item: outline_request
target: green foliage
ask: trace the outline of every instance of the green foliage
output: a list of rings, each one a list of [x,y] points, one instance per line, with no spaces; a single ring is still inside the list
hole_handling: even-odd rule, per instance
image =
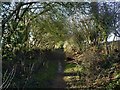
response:
[[[51,87],[50,84],[53,83],[49,81],[53,81],[57,72],[57,64],[55,61],[54,63],[49,61],[47,61],[46,65],[36,73],[33,74],[31,79],[30,80],[28,84],[27,82],[27,87],[38,88],[47,88]],[[33,83],[35,83],[35,86],[33,86]]]
[[[46,2],[40,3],[32,2],[26,3],[21,2],[15,3],[14,8],[8,3],[2,3],[0,8],[3,12],[1,13],[3,17],[2,28],[2,51],[3,73],[5,73],[7,69],[9,73],[12,69],[16,67],[16,72],[13,81],[9,84],[11,88],[12,87],[17,87],[19,88],[23,86],[26,87],[45,87],[49,85],[50,81],[55,77],[57,66],[56,61],[54,64],[51,59],[55,58],[56,59],[60,58],[61,55],[55,56],[53,52],[49,52],[57,48],[61,48],[65,45],[65,41],[68,42],[65,49],[74,55],[79,52],[83,53],[84,59],[83,57],[80,64],[67,64],[65,68],[65,72],[71,72],[73,71],[79,73],[79,79],[81,78],[80,82],[81,82],[88,87],[91,87],[94,83],[97,86],[102,85],[107,82],[108,84],[107,88],[110,89],[113,87],[116,88],[120,84],[119,80],[120,76],[119,72],[114,73],[113,75],[115,79],[111,82],[108,82],[105,75],[112,75],[108,72],[110,72],[112,68],[117,67],[116,63],[118,58],[114,57],[114,55],[110,54],[107,39],[111,32],[115,32],[118,21],[117,13],[111,8],[110,3],[80,3],[60,2],[62,3],[57,2],[51,3],[53,2]],[[90,51],[91,47],[95,47],[95,50],[91,50]],[[105,52],[109,52],[110,55],[106,55]],[[108,58],[113,58],[113,60],[109,61]],[[100,48],[104,51],[102,54]],[[113,8],[117,8],[118,5]],[[112,29],[115,28],[115,30]]]
[[[120,88],[120,79],[116,79],[114,80],[107,85],[106,88],[107,90],[111,90]]]

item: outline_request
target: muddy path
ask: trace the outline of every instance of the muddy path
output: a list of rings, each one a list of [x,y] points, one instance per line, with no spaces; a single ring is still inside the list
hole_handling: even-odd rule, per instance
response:
[[[62,50],[59,50],[55,52],[58,53],[58,56],[56,60],[57,60],[58,67],[57,70],[56,76],[53,81],[53,84],[51,88],[66,88],[66,84],[63,78],[64,78],[64,74],[65,60],[65,55],[63,51]]]
[[[55,79],[53,80],[53,84],[52,88],[66,88],[66,84],[63,78],[64,78],[64,65],[63,67],[64,63],[60,61],[58,61],[58,69]]]

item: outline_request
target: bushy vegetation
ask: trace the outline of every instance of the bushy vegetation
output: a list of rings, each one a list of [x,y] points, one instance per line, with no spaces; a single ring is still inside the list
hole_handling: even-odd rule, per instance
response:
[[[1,2],[0,5],[2,20],[2,36],[1,40],[2,46],[2,79],[3,83],[0,87],[7,88],[15,88],[19,89],[32,88],[48,88],[53,86],[53,81],[57,75],[58,68],[61,67],[65,68],[63,75],[69,75],[64,77],[64,79],[68,85],[64,88],[104,88],[111,89],[120,87],[120,51],[119,44],[120,46],[120,41],[115,41],[115,37],[114,37],[112,42],[108,42],[108,39],[111,33],[115,36],[120,38],[119,25],[119,8],[120,2],[78,2],[80,3],[72,2],[25,2],[27,3],[21,2],[13,2],[12,4],[9,2]],[[59,62],[61,62],[61,66],[60,67]]]
[[[68,87],[70,84],[70,88],[102,88],[111,89],[120,88],[119,83],[120,83],[119,81],[120,77],[119,79],[120,66],[119,63],[120,65],[119,57],[117,55],[115,56],[114,57],[115,53],[115,52],[111,54],[110,54],[109,58],[108,55],[107,57],[105,53],[100,53],[102,52],[97,53],[95,49],[92,49],[95,47],[93,47],[89,49],[81,55],[82,54],[75,56],[74,57],[78,58],[73,61],[68,63],[67,64],[65,69],[65,73],[73,73],[71,74],[77,73],[77,76],[76,74],[77,79],[73,77],[76,77],[74,76],[68,76],[64,78],[65,80],[68,84]],[[68,77],[70,78],[67,78]],[[79,81],[76,81],[77,80]],[[70,81],[72,82],[69,82]]]

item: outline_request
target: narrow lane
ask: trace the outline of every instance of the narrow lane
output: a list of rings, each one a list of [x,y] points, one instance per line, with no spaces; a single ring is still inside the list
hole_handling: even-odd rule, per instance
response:
[[[58,71],[56,76],[54,80],[53,79],[53,84],[52,88],[66,88],[66,84],[64,80],[63,81],[64,76],[63,72],[64,74],[63,65],[62,67],[63,63],[59,60],[58,61]]]

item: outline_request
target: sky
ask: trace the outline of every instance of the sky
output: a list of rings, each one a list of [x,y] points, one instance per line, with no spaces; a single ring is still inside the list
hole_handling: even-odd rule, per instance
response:
[[[109,42],[113,41],[114,37],[115,36],[115,41],[120,40],[120,37],[116,37],[113,33],[112,32],[109,36],[108,41]]]

